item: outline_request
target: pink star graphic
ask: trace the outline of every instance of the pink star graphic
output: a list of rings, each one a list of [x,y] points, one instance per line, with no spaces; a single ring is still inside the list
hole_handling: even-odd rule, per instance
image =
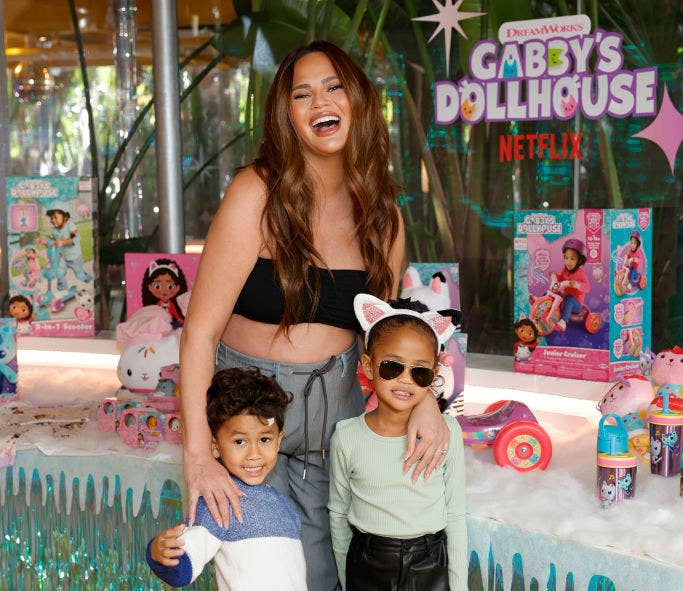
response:
[[[683,139],[683,116],[672,103],[669,96],[667,87],[665,85],[662,101],[659,112],[650,125],[632,136],[647,139],[657,144],[663,151],[668,161],[672,175],[674,171],[675,160],[678,149]]]
[[[451,43],[451,35],[453,28],[467,40],[467,37],[459,23],[459,21],[487,14],[483,12],[460,12],[459,8],[464,0],[457,0],[454,5],[452,0],[446,0],[442,6],[437,0],[432,0],[439,13],[421,17],[417,17],[411,20],[437,22],[438,26],[430,38],[428,42],[431,42],[438,34],[442,29],[444,32],[444,36],[446,56],[447,78],[449,75],[450,53]]]

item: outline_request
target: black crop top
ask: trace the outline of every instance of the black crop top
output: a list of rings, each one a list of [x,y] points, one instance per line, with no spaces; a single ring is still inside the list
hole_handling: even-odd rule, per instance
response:
[[[311,321],[345,329],[361,330],[352,308],[354,297],[359,293],[367,292],[367,273],[363,270],[336,269],[331,271],[331,276],[327,269],[319,268],[321,285],[318,305]],[[284,313],[284,296],[280,285],[275,276],[272,259],[259,257],[244,285],[234,307],[233,312],[255,321],[271,324],[280,324]],[[310,298],[305,293],[302,322],[306,322],[311,308]],[[309,280],[314,281],[314,269],[309,270]]]

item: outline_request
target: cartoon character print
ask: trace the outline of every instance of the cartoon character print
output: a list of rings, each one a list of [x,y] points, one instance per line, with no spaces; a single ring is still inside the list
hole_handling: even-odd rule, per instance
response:
[[[0,326],[0,392],[12,394],[16,393],[17,374],[14,368],[10,366],[11,362],[16,358],[16,328],[8,324]]]
[[[476,103],[471,103],[465,98],[461,104],[461,111],[463,119],[467,121],[471,121],[474,119],[474,115],[476,110]]]
[[[651,437],[650,446],[650,452],[651,464],[655,465],[662,461],[661,451],[662,453],[662,441],[652,438]]]
[[[564,50],[562,48],[558,48],[548,47],[548,68],[559,68],[565,64],[563,57]]]
[[[93,318],[94,310],[94,298],[92,292],[89,290],[84,288],[77,291],[75,299],[76,303],[74,310],[74,314],[77,319],[83,321],[91,320]]]
[[[164,258],[151,261],[145,272],[142,280],[141,293],[143,306],[157,305],[171,314],[173,329],[183,326],[185,317],[182,307],[177,299],[188,291],[187,281],[184,273],[175,260]]]
[[[518,64],[513,55],[508,55],[504,61],[503,68],[503,78],[516,78],[518,75]]]
[[[633,481],[631,474],[627,473],[622,477],[617,479],[617,485],[618,489],[622,490],[626,496],[631,496],[631,488]]]
[[[573,95],[569,95],[567,100],[561,99],[561,105],[562,111],[565,117],[569,118],[575,113],[577,105],[577,100]]]
[[[615,502],[617,489],[615,484],[610,484],[604,480],[601,486],[601,490],[600,499],[604,507],[611,506]]]
[[[534,323],[528,318],[522,315],[518,321],[514,324],[514,329],[516,340],[513,346],[513,354],[516,361],[528,361],[531,357],[533,352],[538,345],[539,333]]]
[[[670,431],[672,432],[662,434],[662,445],[670,449],[673,454],[677,453],[680,447],[678,435],[677,435],[676,431]]]
[[[641,352],[639,359],[639,366],[643,376],[648,377],[652,376],[652,367],[657,357],[648,347],[646,350]]]
[[[172,334],[146,344],[136,344],[126,347],[122,353],[117,368],[117,375],[123,386],[131,392],[150,393],[156,389],[159,381],[161,368],[171,364],[178,363],[178,354],[179,344],[176,335]]]

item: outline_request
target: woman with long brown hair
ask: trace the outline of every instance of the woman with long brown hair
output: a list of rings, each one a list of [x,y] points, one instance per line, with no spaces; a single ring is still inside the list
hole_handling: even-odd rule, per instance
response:
[[[181,386],[184,423],[184,470],[189,493],[189,521],[193,521],[197,498],[202,495],[217,522],[227,527],[229,519],[228,499],[236,517],[240,519],[239,490],[212,456],[210,431],[206,419],[206,390],[217,367],[257,367],[295,395],[285,420],[285,435],[270,483],[292,498],[300,514],[310,590],[333,591],[338,585],[329,535],[327,446],[337,421],[362,413],[363,403],[356,375],[358,326],[353,309],[353,296],[364,291],[385,299],[396,295],[404,254],[402,218],[394,201],[398,190],[389,173],[390,143],[377,94],[365,74],[340,48],[319,40],[290,53],[280,65],[267,98],[263,139],[257,159],[238,173],[228,189],[208,233],[181,339]],[[448,431],[433,399],[420,405],[412,415],[405,471],[417,462],[412,478],[427,475],[439,465],[448,442]],[[259,470],[257,449],[246,469]]]

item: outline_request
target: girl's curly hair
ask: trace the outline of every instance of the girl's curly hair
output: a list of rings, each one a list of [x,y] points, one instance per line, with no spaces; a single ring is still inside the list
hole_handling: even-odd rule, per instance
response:
[[[232,417],[242,414],[250,414],[258,417],[265,422],[273,417],[281,431],[283,427],[285,411],[287,406],[293,399],[292,395],[284,391],[274,378],[266,376],[255,367],[249,369],[231,368],[218,371],[213,377],[211,384],[207,391],[207,417],[210,429],[214,436],[223,424]]]

